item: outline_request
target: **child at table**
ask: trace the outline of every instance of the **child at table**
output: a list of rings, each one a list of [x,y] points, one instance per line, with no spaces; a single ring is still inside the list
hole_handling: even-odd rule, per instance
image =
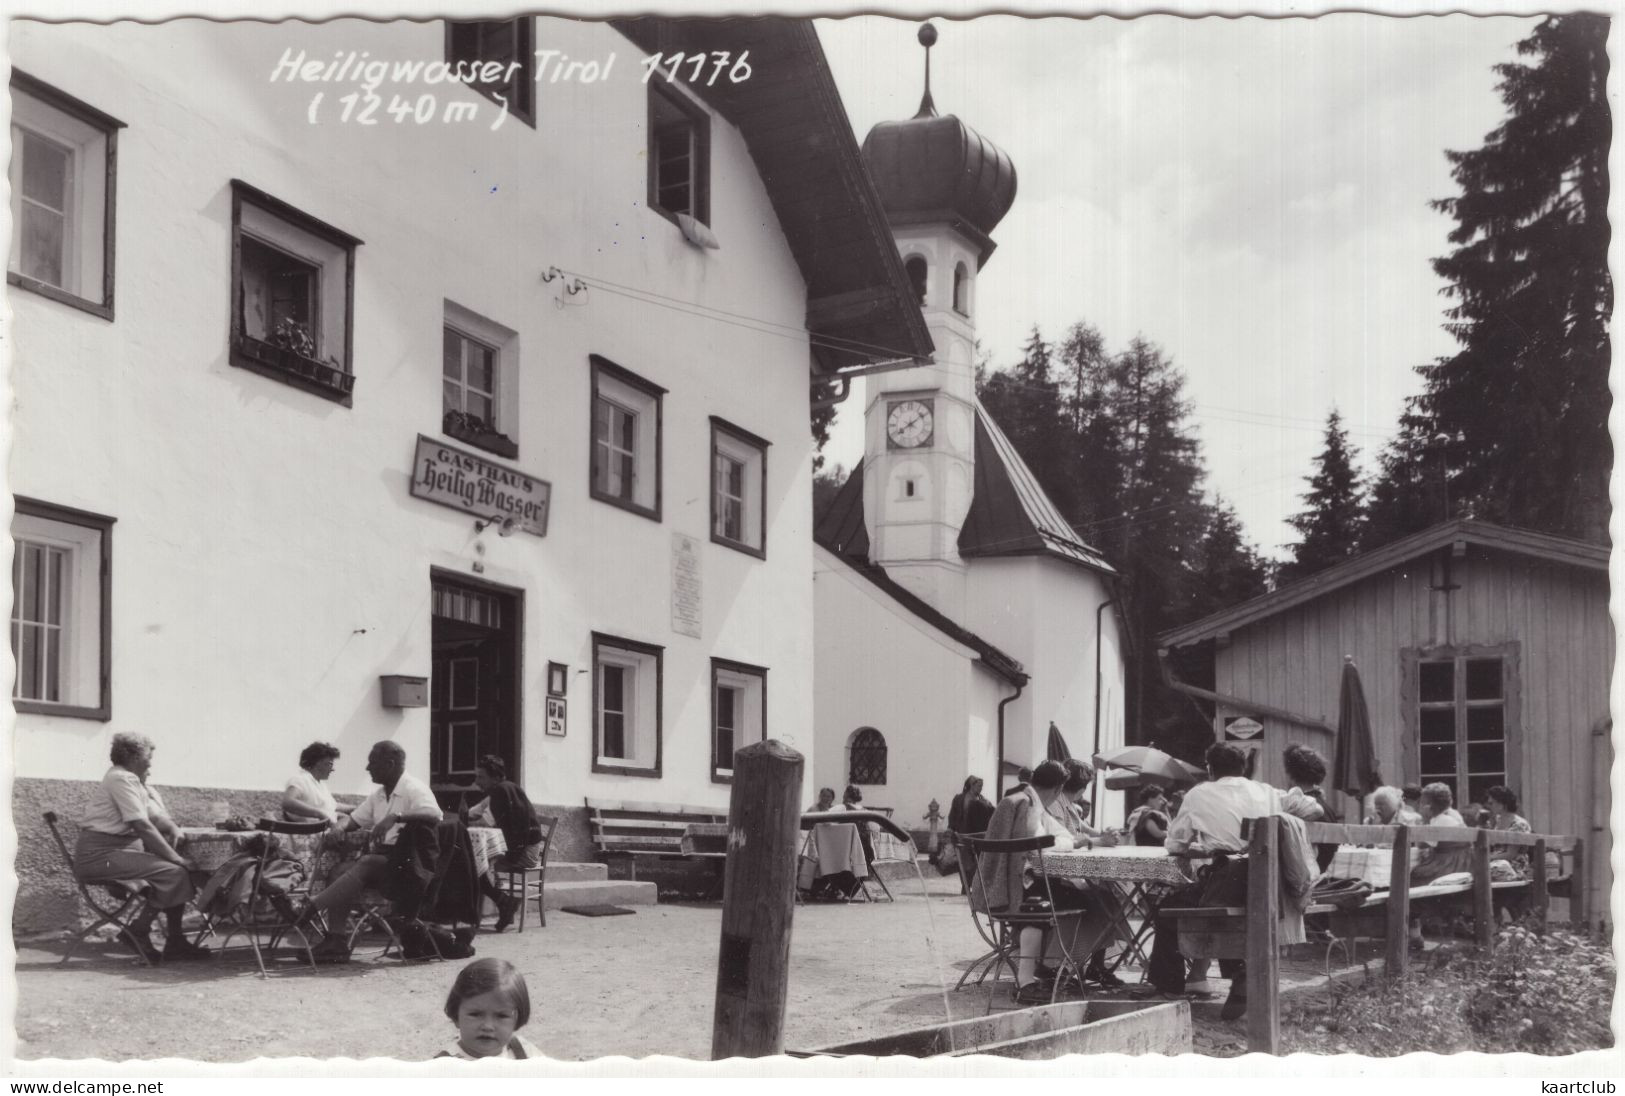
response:
[[[542,1057],[540,1050],[515,1032],[529,1021],[530,1002],[526,983],[515,967],[504,959],[484,958],[470,963],[460,971],[448,995],[444,1011],[457,1027],[458,1039],[436,1056],[472,1060],[489,1057],[517,1059]]]

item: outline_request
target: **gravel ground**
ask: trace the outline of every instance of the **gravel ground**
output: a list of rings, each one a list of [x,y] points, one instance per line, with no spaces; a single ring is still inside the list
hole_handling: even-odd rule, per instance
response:
[[[429,1059],[454,1035],[440,1009],[458,964],[369,959],[316,972],[291,967],[262,981],[246,946],[214,960],[150,969],[111,947],[87,942],[69,964],[59,965],[63,947],[49,940],[18,941],[16,1018],[17,1058],[186,1059],[221,1062],[288,1056]],[[720,927],[720,904],[640,906],[633,916],[589,918],[554,911],[546,928],[477,937],[478,955],[509,959],[526,975],[534,1005],[526,1035],[552,1058],[578,1061],[615,1055],[708,1058]],[[819,904],[797,907],[793,928],[785,1045],[803,1050],[933,1024],[949,1009],[956,1018],[982,1014],[993,991],[995,1008],[1009,1007],[1008,988],[952,990],[968,958],[984,952],[953,879],[930,878],[928,899],[913,881],[892,883],[896,904]],[[1197,1051],[1226,1056],[1244,1051],[1245,1026],[1218,1022],[1217,1003],[1195,1005]]]

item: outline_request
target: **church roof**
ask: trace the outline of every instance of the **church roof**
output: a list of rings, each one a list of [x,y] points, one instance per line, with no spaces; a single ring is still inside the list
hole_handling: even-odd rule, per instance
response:
[[[962,557],[982,557],[1048,554],[1109,574],[1116,574],[1110,564],[1072,529],[992,416],[978,399],[976,403],[975,472],[972,504],[960,532],[958,546]]]
[[[864,559],[842,556],[842,561],[874,585],[886,593],[901,606],[952,639],[976,651],[985,666],[1018,687],[1025,685],[1030,680],[1021,663],[978,635],[959,625],[890,577],[883,568]],[[837,555],[842,555],[832,544],[818,539],[819,544]],[[861,480],[859,480],[859,507],[861,512]]]
[[[1116,572],[1103,557],[1072,530],[996,422],[978,400],[976,404],[975,471],[972,502],[957,543],[962,556],[974,558],[1047,554],[1109,575]],[[861,460],[815,527],[815,541],[849,561],[870,562],[870,542],[863,515],[863,464]]]

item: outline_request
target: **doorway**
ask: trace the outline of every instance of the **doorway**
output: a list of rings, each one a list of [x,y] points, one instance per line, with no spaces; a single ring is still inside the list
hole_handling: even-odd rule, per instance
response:
[[[477,759],[489,753],[503,758],[510,778],[520,783],[522,671],[520,640],[523,614],[523,592],[436,571],[432,573],[432,647],[430,767],[431,786],[443,810],[454,811],[481,798],[474,781]]]

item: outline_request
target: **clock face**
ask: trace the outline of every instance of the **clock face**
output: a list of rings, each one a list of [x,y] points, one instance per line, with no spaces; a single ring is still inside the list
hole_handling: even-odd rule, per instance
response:
[[[893,445],[900,448],[918,448],[930,442],[933,434],[933,413],[929,402],[911,399],[898,402],[890,406],[887,421],[887,437]]]

